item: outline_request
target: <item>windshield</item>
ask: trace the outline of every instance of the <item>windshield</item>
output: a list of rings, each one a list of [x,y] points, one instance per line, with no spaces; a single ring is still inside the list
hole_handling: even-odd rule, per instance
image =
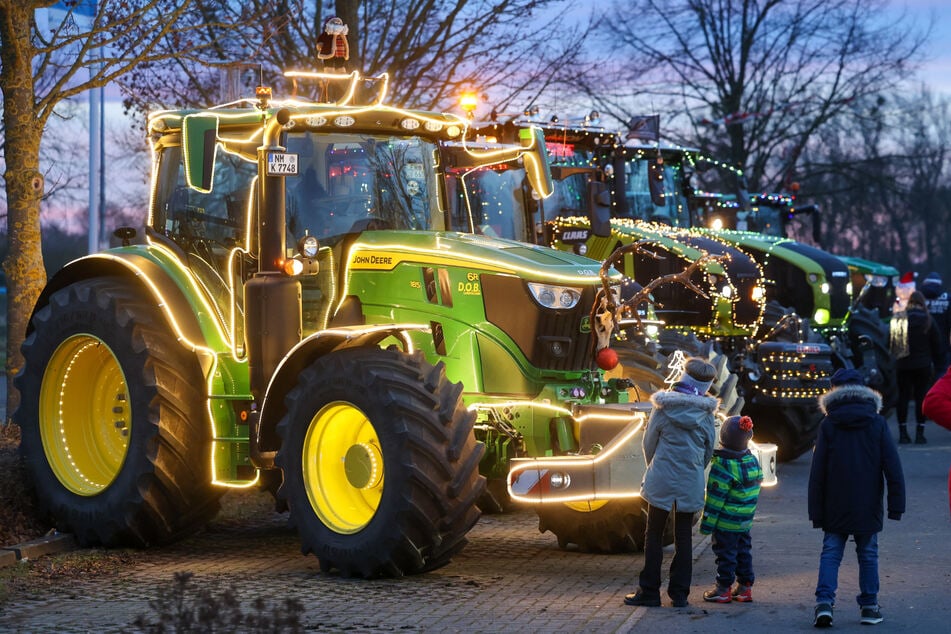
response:
[[[443,230],[444,222],[438,206],[438,188],[435,173],[435,145],[416,137],[397,137],[360,134],[314,134],[310,132],[288,133],[286,141],[287,153],[298,154],[298,176],[287,177],[287,226],[289,235],[298,238],[307,232],[325,240],[352,232],[377,229]]]
[[[530,187],[527,182],[524,169],[511,162],[470,169],[451,169],[446,172],[450,203],[450,221],[452,230],[468,233],[475,233],[521,241],[529,241],[526,207],[526,201],[531,199]]]
[[[786,237],[784,234],[780,208],[768,205],[758,205],[760,206],[754,207],[747,220],[746,226],[740,226],[738,222],[738,229],[746,229],[772,236],[781,237]]]
[[[683,193],[682,170],[675,164],[654,158],[638,158],[625,161],[625,193],[631,218],[659,222],[677,227],[690,227],[690,218],[686,197]],[[655,188],[652,198],[651,185]]]
[[[554,180],[554,194],[543,202],[546,212],[546,217],[587,216],[587,185],[590,175],[585,173],[576,173],[559,180]]]

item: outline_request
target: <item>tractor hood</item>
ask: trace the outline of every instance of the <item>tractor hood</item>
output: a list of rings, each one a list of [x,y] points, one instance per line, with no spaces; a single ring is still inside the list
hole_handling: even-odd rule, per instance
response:
[[[848,266],[850,270],[854,270],[859,273],[870,276],[877,276],[890,278],[900,275],[899,271],[893,266],[852,256],[836,256]]]
[[[696,244],[692,244],[682,238],[682,233],[662,224],[626,219],[612,219],[611,224],[612,230],[618,234],[632,237],[636,240],[645,240],[648,247],[655,245],[671,253],[693,262],[705,254],[702,246]],[[704,267],[711,274],[724,275],[723,267],[718,263],[712,262]]]
[[[808,273],[813,273],[825,275],[825,271],[821,264],[815,259],[801,250],[794,247],[797,243],[789,239],[762,234],[742,231],[700,229],[699,231],[743,248],[752,254],[763,263],[762,258],[774,257],[794,263]]]
[[[733,244],[693,230],[673,228],[665,225],[625,219],[614,219],[611,227],[615,233],[646,242],[646,246],[663,258],[667,252],[687,262],[692,262],[704,255],[725,256],[723,260],[704,263],[703,269],[708,273],[709,291],[724,305],[717,310],[729,310],[729,319],[721,323],[721,327],[728,323],[741,328],[754,328],[762,313],[765,298],[761,285],[762,273],[758,264],[752,257]],[[668,303],[673,304],[672,298],[668,298]]]
[[[427,264],[435,266],[463,267],[536,280],[542,280],[586,286],[600,284],[600,262],[571,253],[499,238],[453,232],[368,231],[363,233],[348,247],[347,260],[352,270],[365,269],[388,270],[404,263]],[[620,281],[620,274],[612,269],[611,278]]]
[[[759,261],[767,278],[767,284],[774,286],[770,299],[774,299],[785,305],[794,307],[800,314],[810,316],[817,327],[837,326],[846,318],[851,304],[851,281],[848,268],[840,259],[826,252],[790,239],[747,232],[724,230],[702,230],[706,233],[742,247]]]

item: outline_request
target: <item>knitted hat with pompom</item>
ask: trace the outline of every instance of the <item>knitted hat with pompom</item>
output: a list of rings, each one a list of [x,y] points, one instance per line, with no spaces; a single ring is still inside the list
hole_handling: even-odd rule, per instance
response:
[[[753,420],[748,416],[733,416],[726,419],[721,427],[720,434],[720,440],[721,444],[724,448],[736,451],[742,451],[748,448],[748,444],[752,437],[753,433]]]

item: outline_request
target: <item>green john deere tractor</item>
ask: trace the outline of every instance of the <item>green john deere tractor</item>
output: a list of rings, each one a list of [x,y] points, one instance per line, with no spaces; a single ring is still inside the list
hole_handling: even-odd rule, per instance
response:
[[[551,158],[556,191],[551,198],[536,202],[537,234],[541,242],[603,261],[618,247],[639,243],[647,247],[638,253],[631,253],[618,268],[644,286],[658,275],[673,274],[705,253],[721,257],[693,271],[693,282],[707,291],[705,299],[676,284],[655,290],[656,315],[663,325],[655,341],[662,350],[701,341],[723,359],[741,396],[736,407],[757,417],[757,437],[778,443],[781,460],[794,459],[812,446],[819,418],[815,397],[827,387],[832,368],[832,348],[816,337],[805,341],[802,336],[810,332],[806,323],[788,310],[775,310],[767,301],[769,279],[760,261],[742,247],[719,236],[690,229],[688,201],[681,187],[681,165],[668,159],[668,148],[632,140],[624,142],[620,136],[595,125],[561,125],[542,124]],[[516,131],[536,124],[517,118],[511,122],[486,124],[480,132],[509,140]]]
[[[512,499],[532,504],[561,545],[604,551],[633,550],[644,538],[638,489],[644,465],[640,442],[646,403],[629,402],[628,379],[607,377],[595,364],[591,317],[604,284],[599,261],[482,234],[458,204],[463,176],[483,165],[517,160],[534,192],[550,193],[550,176],[540,135],[529,133],[522,143],[482,151],[466,146],[465,122],[453,116],[352,101],[357,74],[337,103],[277,102],[265,87],[254,98],[212,109],[154,112],[147,124],[155,161],[149,208],[140,231],[130,227],[115,230],[122,245],[74,261],[53,275],[35,306],[23,347],[25,366],[15,380],[22,400],[13,417],[23,430],[21,449],[44,513],[83,544],[147,546],[167,542],[198,529],[213,517],[228,488],[260,487],[273,493],[298,530],[303,552],[316,555],[322,570],[363,577],[410,575],[444,565],[462,549],[482,507]],[[312,75],[320,81],[341,81],[340,76]],[[608,272],[610,286],[621,276]]]

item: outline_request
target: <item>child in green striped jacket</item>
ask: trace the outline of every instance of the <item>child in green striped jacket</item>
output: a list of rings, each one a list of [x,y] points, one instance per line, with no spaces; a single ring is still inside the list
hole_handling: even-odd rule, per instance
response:
[[[712,534],[712,546],[716,559],[717,571],[716,586],[702,595],[705,601],[723,603],[734,601],[752,602],[751,587],[754,581],[750,532],[763,476],[759,463],[748,447],[754,424],[749,416],[733,416],[724,421],[720,431],[720,448],[715,451],[708,479],[706,497],[700,529],[701,534]],[[738,584],[733,587],[734,579]]]

